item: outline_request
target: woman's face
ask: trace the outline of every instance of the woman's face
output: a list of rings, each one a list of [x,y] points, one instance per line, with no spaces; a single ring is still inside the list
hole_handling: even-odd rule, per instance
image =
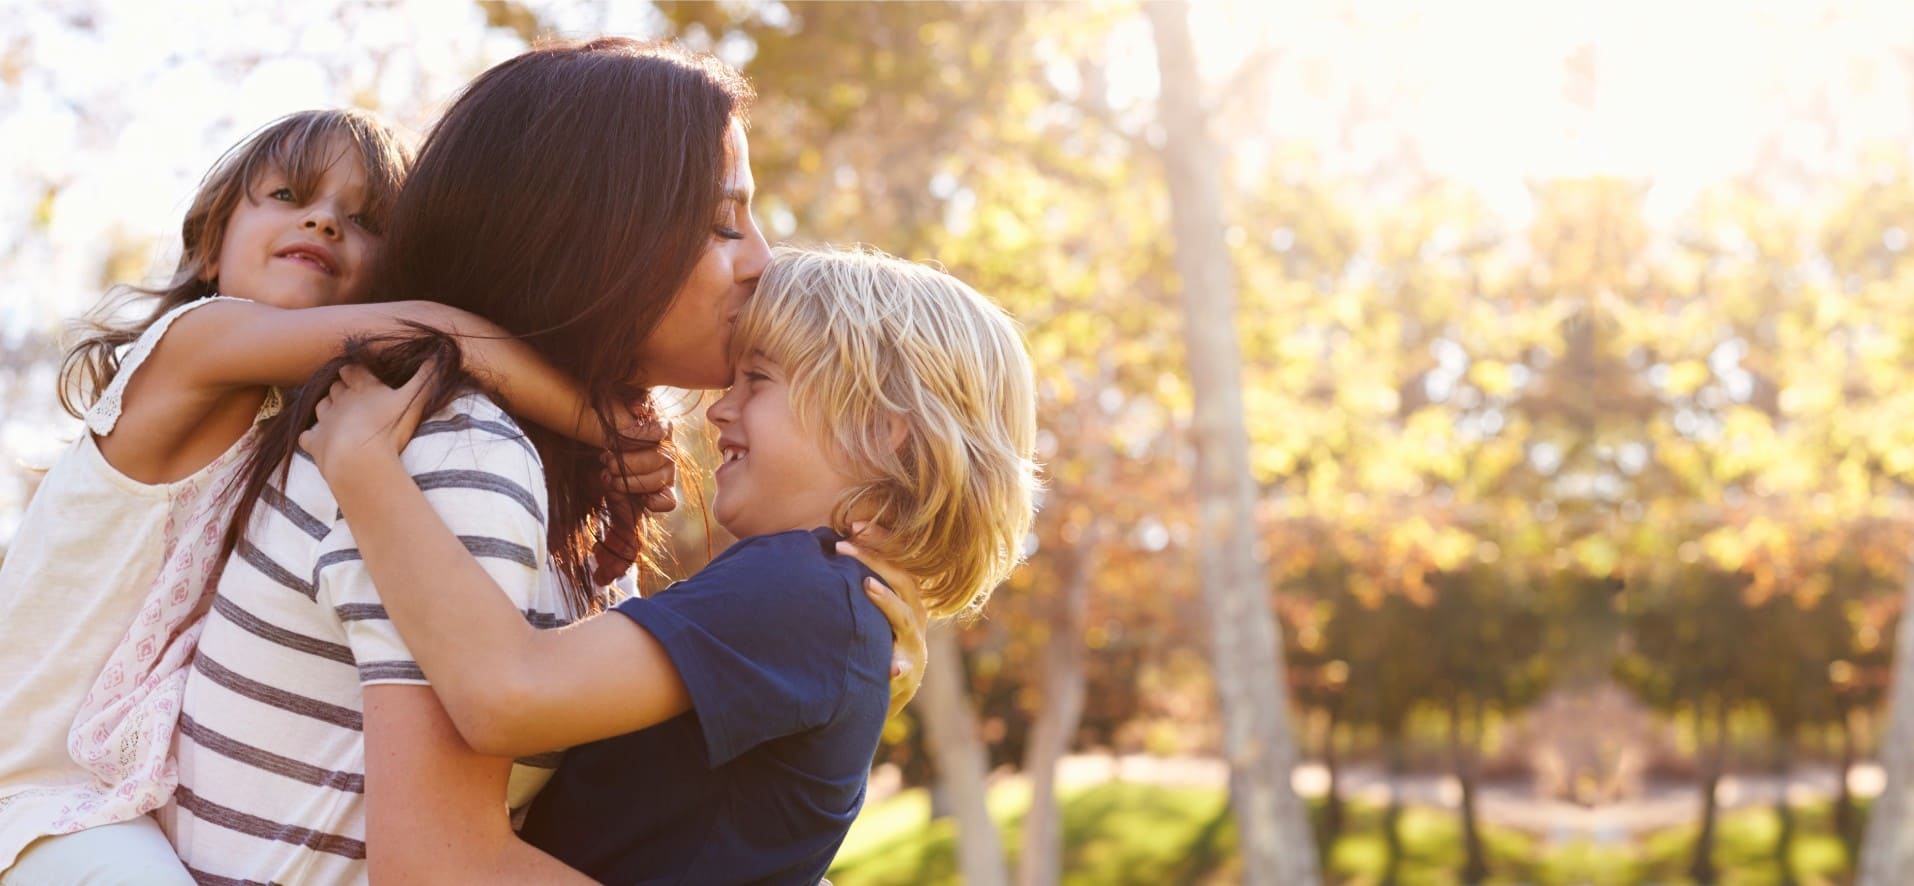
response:
[[[654,329],[639,346],[644,383],[692,389],[721,389],[731,381],[729,354],[731,334],[746,299],[752,294],[771,252],[750,211],[755,185],[749,166],[748,144],[741,124],[733,121],[727,139],[727,172],[725,194],[711,228],[710,244]]]

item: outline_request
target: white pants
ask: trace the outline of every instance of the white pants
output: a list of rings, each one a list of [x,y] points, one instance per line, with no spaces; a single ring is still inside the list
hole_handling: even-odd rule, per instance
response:
[[[155,820],[147,815],[133,820],[84,830],[71,834],[41,838],[28,846],[10,869],[0,873],[0,886],[193,886],[194,882]]]

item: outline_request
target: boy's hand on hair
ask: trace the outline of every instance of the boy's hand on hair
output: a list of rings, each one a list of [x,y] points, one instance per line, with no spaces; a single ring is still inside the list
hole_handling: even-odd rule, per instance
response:
[[[421,367],[405,385],[395,389],[384,385],[369,368],[348,363],[316,406],[316,423],[298,437],[298,445],[310,455],[329,484],[349,479],[359,458],[397,458],[420,424],[426,402],[425,392],[439,370],[435,363]]]
[[[852,540],[837,542],[836,549],[839,553],[857,558],[884,581],[867,578],[864,583],[865,593],[885,616],[893,631],[894,639],[890,689],[891,695],[888,717],[894,717],[908,704],[921,686],[928,657],[926,634],[928,617],[916,578],[858,546],[856,538],[871,544],[881,539],[886,532],[883,528],[860,522],[852,525]]]

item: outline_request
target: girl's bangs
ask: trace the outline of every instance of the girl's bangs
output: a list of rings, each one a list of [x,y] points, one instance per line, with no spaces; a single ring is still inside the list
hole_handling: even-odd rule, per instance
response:
[[[348,151],[355,152],[364,168],[366,180],[365,214],[379,223],[384,221],[402,186],[408,162],[407,153],[394,136],[378,124],[349,113],[323,113],[286,122],[279,131],[256,140],[241,164],[239,180],[249,200],[260,179],[274,170],[284,175],[294,192],[303,196],[313,192],[331,165],[344,159]]]

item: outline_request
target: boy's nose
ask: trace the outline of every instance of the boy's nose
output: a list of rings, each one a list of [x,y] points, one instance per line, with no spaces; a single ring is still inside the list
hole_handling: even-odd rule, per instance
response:
[[[735,420],[736,414],[736,408],[731,390],[728,390],[708,407],[706,413],[707,419],[715,425],[724,426]]]

